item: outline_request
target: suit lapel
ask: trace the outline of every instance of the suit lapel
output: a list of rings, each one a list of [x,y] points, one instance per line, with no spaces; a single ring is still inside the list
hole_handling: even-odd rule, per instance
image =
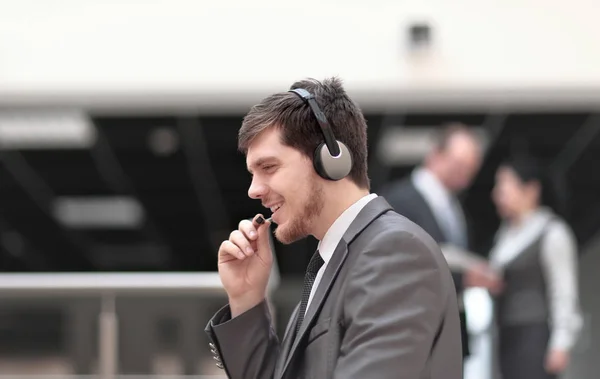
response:
[[[298,350],[305,336],[308,332],[328,295],[335,280],[348,254],[348,246],[360,232],[368,226],[373,221],[382,214],[393,209],[383,197],[377,197],[370,202],[364,207],[350,226],[337,246],[329,262],[313,298],[308,308],[302,324],[297,336],[293,339],[293,343],[290,350],[285,352],[285,363],[282,370],[279,373],[282,378],[284,374]],[[290,340],[293,335],[293,328],[286,333],[285,339]],[[295,313],[294,321],[298,316],[298,307]],[[286,344],[284,341],[284,349]]]
[[[415,185],[411,181],[411,184],[415,192],[417,198],[420,203],[421,201],[419,208],[423,210],[424,216],[427,220],[426,222],[422,222],[421,225],[428,233],[432,235],[437,242],[441,242],[446,240],[447,238],[440,226],[432,208],[423,195]],[[427,229],[425,224],[430,225]]]
[[[308,308],[300,329],[294,339],[292,346],[285,359],[285,363],[281,374],[283,375],[297,352],[302,340],[312,324],[326,297],[348,253],[346,242],[342,240],[337,246],[332,258],[329,262],[313,298]],[[288,334],[293,335],[293,328]],[[298,312],[296,312],[296,319],[298,316]]]

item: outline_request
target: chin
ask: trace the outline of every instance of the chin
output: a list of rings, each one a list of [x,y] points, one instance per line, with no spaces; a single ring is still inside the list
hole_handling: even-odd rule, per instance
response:
[[[276,239],[280,242],[284,244],[291,244],[307,237],[309,235],[306,231],[306,225],[302,225],[305,223],[301,222],[290,220],[278,225],[274,232]]]
[[[498,210],[498,212],[499,216],[503,219],[509,219],[513,216],[512,212],[509,211],[505,209],[502,209]]]
[[[275,231],[275,236],[278,241],[283,244],[288,245],[298,241],[306,237],[305,235],[293,234],[290,233],[286,230],[280,226],[278,226]]]

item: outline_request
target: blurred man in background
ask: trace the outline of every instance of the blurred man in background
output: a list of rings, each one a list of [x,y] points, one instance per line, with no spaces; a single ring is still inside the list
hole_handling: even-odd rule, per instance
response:
[[[461,124],[452,124],[443,128],[435,142],[433,148],[426,157],[422,165],[414,170],[411,176],[390,184],[383,195],[397,212],[403,215],[422,227],[438,242],[453,273],[453,277],[459,300],[463,346],[463,358],[469,355],[468,333],[466,323],[466,316],[462,299],[462,293],[466,287],[484,287],[495,293],[501,285],[499,277],[491,270],[485,261],[469,251],[470,244],[466,218],[456,195],[470,185],[481,164],[482,158],[482,145],[472,130]]]

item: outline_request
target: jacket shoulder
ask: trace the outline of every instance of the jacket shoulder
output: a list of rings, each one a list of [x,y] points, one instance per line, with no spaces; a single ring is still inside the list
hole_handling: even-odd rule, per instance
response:
[[[389,250],[391,254],[400,246],[410,246],[421,254],[432,256],[438,262],[445,262],[439,246],[433,238],[420,226],[406,217],[394,210],[390,210],[379,217],[375,220],[356,238],[356,243],[366,249],[380,249]]]

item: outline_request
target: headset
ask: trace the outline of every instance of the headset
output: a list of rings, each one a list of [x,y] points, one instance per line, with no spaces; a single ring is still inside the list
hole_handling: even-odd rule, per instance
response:
[[[303,101],[309,105],[317,120],[324,137],[324,142],[315,148],[313,159],[313,164],[316,171],[320,176],[326,179],[336,181],[346,177],[350,172],[352,168],[352,157],[349,150],[346,145],[336,139],[329,123],[325,115],[320,109],[314,96],[306,90],[301,88],[297,88],[289,91],[294,93],[300,97]]]

